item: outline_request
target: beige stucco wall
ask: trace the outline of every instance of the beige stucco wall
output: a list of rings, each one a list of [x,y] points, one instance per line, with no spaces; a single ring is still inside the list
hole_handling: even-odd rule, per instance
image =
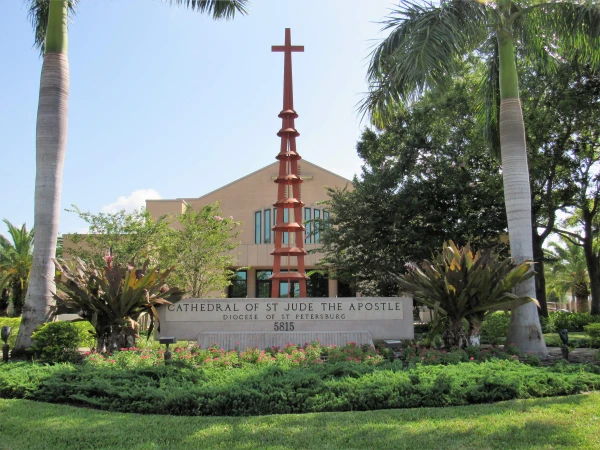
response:
[[[219,202],[224,217],[232,217],[241,223],[239,230],[240,246],[232,252],[237,258],[239,267],[250,267],[254,269],[272,268],[273,258],[269,253],[273,250],[273,244],[255,244],[254,216],[255,212],[272,209],[277,196],[277,186],[273,180],[278,175],[279,161],[274,163],[198,198],[185,198],[162,200],[146,200],[146,208],[154,219],[166,214],[180,214],[188,204],[195,209],[211,203]],[[351,181],[326,170],[305,160],[301,160],[299,164],[302,177],[304,181],[301,186],[301,199],[307,208],[324,210],[318,203],[327,199],[325,186],[353,189]],[[305,264],[307,269],[313,268],[322,255],[317,253],[305,256]],[[318,248],[318,244],[305,244],[305,250]],[[292,258],[291,268],[295,268],[295,258]],[[288,263],[282,260],[282,266]],[[253,278],[249,272],[248,279]]]

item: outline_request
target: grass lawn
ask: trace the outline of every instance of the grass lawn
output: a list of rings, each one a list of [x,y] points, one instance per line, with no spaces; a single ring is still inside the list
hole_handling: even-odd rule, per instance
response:
[[[152,416],[107,412],[20,400],[0,400],[0,449],[76,448],[113,449],[219,448],[236,449],[263,448],[275,449],[294,448],[324,449],[328,448],[461,449],[512,449],[567,448],[600,449],[600,392],[588,394],[553,398],[508,401],[494,404],[444,408],[433,408],[337,413],[319,413],[300,415],[279,415],[237,418],[223,417],[198,417]]]

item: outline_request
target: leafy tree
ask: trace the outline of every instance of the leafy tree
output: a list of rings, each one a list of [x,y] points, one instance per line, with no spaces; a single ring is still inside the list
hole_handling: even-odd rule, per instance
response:
[[[442,0],[438,6],[431,3],[419,4],[403,0],[386,22],[386,27],[392,31],[374,50],[369,70],[370,92],[363,104],[363,110],[368,111],[376,122],[389,122],[399,103],[405,102],[433,86],[444,86],[457,68],[461,59],[475,51],[491,52],[488,71],[482,82],[481,115],[487,120],[488,136],[497,136],[494,130],[498,125],[503,166],[505,200],[509,227],[511,254],[517,262],[533,259],[531,201],[524,129],[515,58],[515,48],[520,49],[525,60],[553,68],[556,55],[572,56],[576,53],[580,59],[589,61],[597,68],[600,64],[600,7],[595,0],[559,1],[527,1],[499,0],[487,2],[472,0]],[[536,307],[531,303],[513,311],[508,339],[522,350],[542,354],[547,352],[542,336]],[[523,296],[535,296],[535,285],[533,279],[520,287]]]
[[[2,221],[7,225],[10,240],[0,234],[0,292],[6,291],[6,295],[11,294],[15,316],[21,315],[29,280],[32,263],[33,253],[34,235],[33,230],[28,231],[24,223],[20,229],[16,227],[9,221],[5,219]]]
[[[576,300],[578,312],[589,312],[589,306],[588,297],[590,293],[589,285],[590,281],[583,247],[563,238],[561,243],[552,242],[549,246],[548,256],[551,261],[550,266],[550,287],[561,296],[570,291]]]
[[[69,89],[68,34],[67,24],[80,0],[26,0],[29,7],[29,13],[35,32],[35,44],[40,48],[43,55],[43,64],[41,76],[36,135],[36,148],[37,168],[36,176],[34,226],[37,236],[30,283],[23,312],[23,316],[14,352],[23,351],[31,345],[31,335],[36,328],[48,319],[54,301],[52,297],[54,266],[51,259],[55,253],[58,231],[62,177],[67,140],[68,102]],[[214,19],[231,19],[237,13],[245,14],[247,0],[169,0],[170,4],[181,5],[201,13],[211,14]]]
[[[501,235],[506,234],[506,219],[502,197],[502,179],[497,162],[485,152],[483,138],[476,128],[473,104],[475,100],[472,90],[474,65],[464,64],[463,71],[446,90],[429,92],[411,104],[397,111],[393,121],[383,130],[365,130],[356,148],[364,162],[362,179],[354,179],[354,191],[330,189],[328,207],[331,213],[328,226],[321,230],[322,251],[326,254],[324,263],[335,269],[335,276],[351,284],[364,294],[381,295],[395,293],[394,275],[402,273],[406,262],[427,259],[442,246],[443,242],[452,239],[462,246],[470,242],[474,248],[497,246]]]
[[[89,231],[85,234],[74,234],[68,235],[68,252],[70,256],[81,258],[85,261],[92,261],[98,266],[103,265],[105,255],[110,253],[120,265],[125,265],[137,257],[142,257],[148,259],[154,264],[158,264],[160,251],[172,220],[165,215],[155,220],[145,208],[128,213],[124,210],[114,213],[99,213],[83,212],[73,204],[73,209],[67,211],[76,213],[79,217],[87,223]]]
[[[510,258],[500,258],[489,250],[473,253],[468,245],[460,249],[451,241],[430,261],[425,260],[421,265],[410,264],[406,274],[397,278],[401,289],[412,294],[415,300],[441,313],[445,322],[443,338],[446,347],[465,347],[469,341],[472,345],[479,345],[481,328],[485,315],[495,310],[530,302],[535,302],[534,298],[518,296],[512,292],[515,287],[533,276],[529,263],[513,264]],[[463,318],[469,322],[468,336],[464,335]]]
[[[580,195],[580,185],[573,181],[579,179],[581,159],[577,154],[585,136],[589,136],[590,130],[596,129],[600,119],[600,113],[597,106],[600,101],[600,77],[587,65],[572,61],[558,62],[556,71],[550,74],[537,70],[521,70],[520,74],[524,116],[526,126],[528,159],[530,164],[532,194],[533,226],[533,245],[536,274],[536,295],[541,307],[542,315],[547,316],[543,244],[547,238],[559,225],[556,212],[569,208]]]
[[[235,265],[236,258],[230,252],[240,244],[234,240],[238,234],[234,229],[240,224],[229,218],[223,218],[218,203],[207,205],[197,211],[189,206],[183,214],[171,216],[163,216],[154,220],[146,209],[142,209],[127,214],[125,210],[115,213],[97,213],[83,212],[76,207],[72,210],[89,225],[89,234],[76,234],[68,236],[68,254],[88,262],[92,262],[98,267],[103,265],[105,256],[109,254],[113,257],[115,262],[123,266],[140,257],[150,260],[152,264],[162,267],[175,267],[170,279],[190,297],[206,297],[210,295],[219,295],[229,284],[233,273],[229,268]]]
[[[591,314],[600,315],[600,217],[598,213],[600,206],[600,134],[598,127],[600,120],[600,111],[598,107],[600,100],[600,74],[586,66],[578,66],[579,76],[568,80],[570,96],[563,99],[565,109],[569,109],[568,122],[574,128],[567,141],[568,151],[566,155],[570,161],[569,185],[571,196],[562,209],[572,214],[567,220],[555,225],[554,230],[573,244],[582,246],[590,279],[592,302]]]
[[[232,251],[240,244],[234,240],[238,234],[234,229],[240,224],[231,218],[222,218],[218,202],[204,206],[197,211],[188,205],[185,212],[179,215],[175,216],[176,224],[174,228],[170,229],[161,245],[161,253],[160,258],[161,264],[175,267],[171,282],[179,286],[188,297],[199,298],[217,295],[223,295],[225,287],[229,285],[234,272],[229,269],[235,265],[236,258]]]

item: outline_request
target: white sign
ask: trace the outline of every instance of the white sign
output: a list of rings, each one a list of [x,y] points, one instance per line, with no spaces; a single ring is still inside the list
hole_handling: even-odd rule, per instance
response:
[[[175,304],[166,307],[166,321],[175,322],[227,322],[278,321],[332,321],[403,320],[403,305],[400,299],[388,298],[353,299],[349,300],[326,299],[320,300],[316,299],[285,301],[270,299],[219,300],[206,300],[196,299],[182,300]]]

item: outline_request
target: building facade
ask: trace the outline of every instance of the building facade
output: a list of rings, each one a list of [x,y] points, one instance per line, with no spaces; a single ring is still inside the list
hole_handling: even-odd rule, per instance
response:
[[[268,278],[272,275],[273,257],[270,253],[273,249],[273,227],[276,219],[273,205],[277,196],[277,187],[274,181],[278,174],[280,163],[276,162],[198,198],[186,198],[151,200],[146,200],[146,209],[155,219],[163,215],[180,214],[189,206],[196,209],[215,202],[219,202],[223,215],[240,222],[240,246],[232,252],[237,257],[237,264],[233,268],[237,274],[227,292],[228,297],[262,298],[271,296],[271,282]],[[353,188],[351,181],[303,159],[299,163],[300,175],[303,180],[301,187],[301,198],[303,203],[302,218],[307,228],[303,247],[310,253],[305,257],[306,272],[311,276],[307,286],[307,297],[331,297],[351,295],[347,287],[329,279],[327,274],[311,273],[316,267],[316,263],[322,258],[323,254],[309,252],[319,248],[320,233],[310,221],[314,219],[328,220],[329,211],[318,203],[328,199],[325,187]],[[297,284],[281,283],[279,291],[281,297],[298,296]],[[282,262],[282,269],[292,271],[297,270],[296,266]],[[284,234],[282,243],[286,244],[290,237]]]

